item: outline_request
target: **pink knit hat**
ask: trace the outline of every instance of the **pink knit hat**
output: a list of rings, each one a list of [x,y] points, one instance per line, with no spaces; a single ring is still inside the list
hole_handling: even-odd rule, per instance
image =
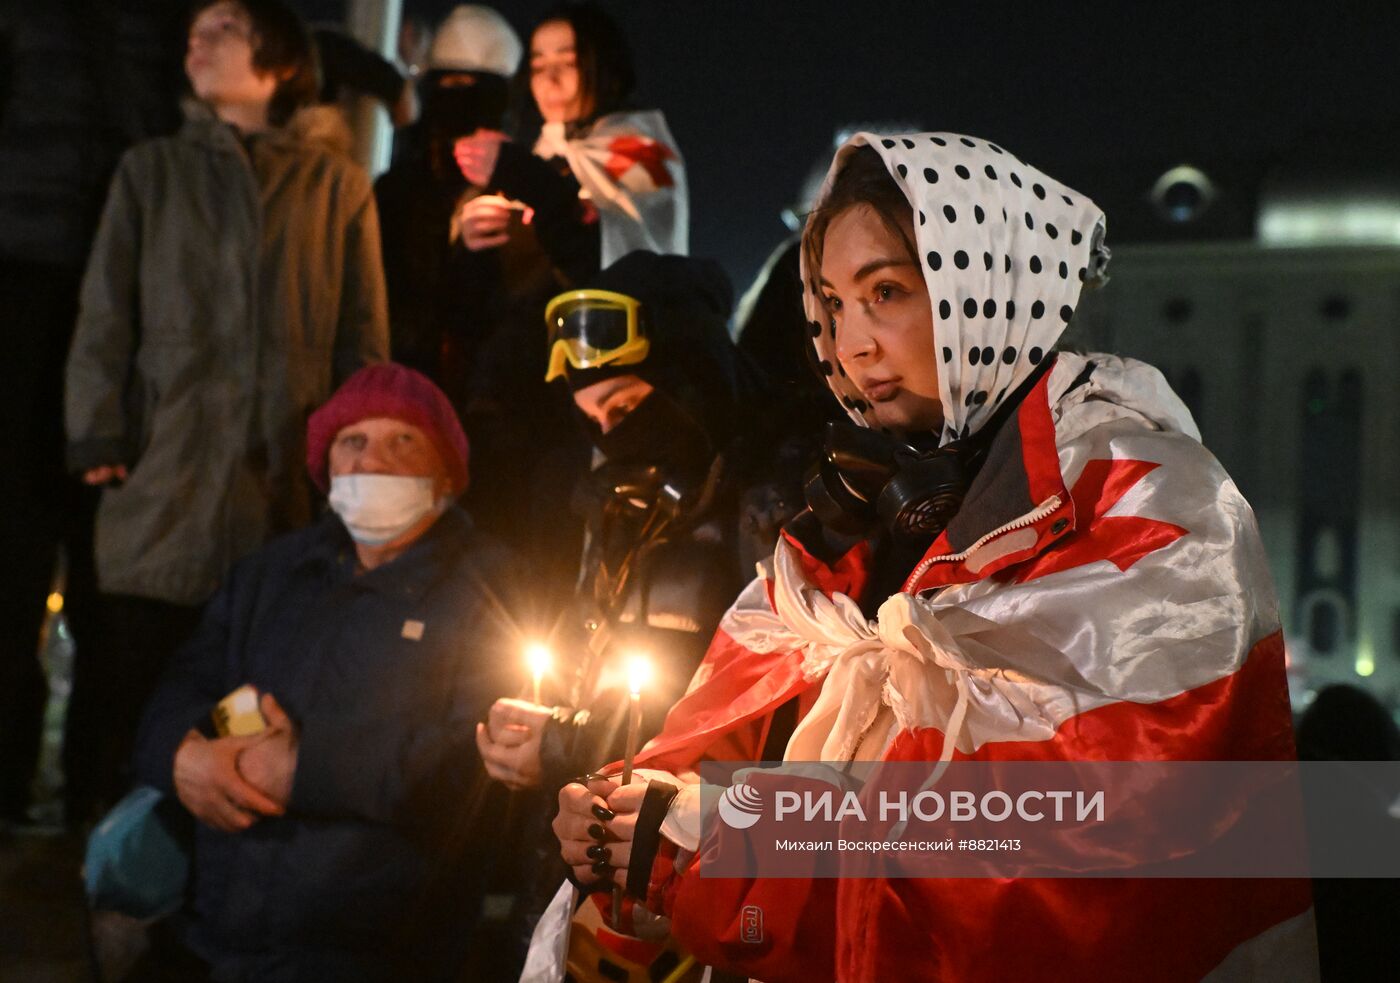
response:
[[[402,420],[423,430],[433,442],[444,462],[455,494],[460,494],[468,485],[469,448],[467,438],[448,398],[430,379],[413,369],[392,362],[366,366],[347,379],[328,401],[310,415],[307,427],[307,466],[313,481],[324,493],[329,491],[329,449],[337,434],[344,428],[365,419],[383,417]]]

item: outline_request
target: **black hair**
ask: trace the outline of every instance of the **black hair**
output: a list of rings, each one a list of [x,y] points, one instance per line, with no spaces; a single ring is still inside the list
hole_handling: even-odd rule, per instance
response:
[[[616,21],[598,5],[588,0],[565,0],[545,12],[532,26],[527,36],[526,51],[516,77],[517,98],[520,104],[519,118],[537,128],[541,120],[530,90],[531,69],[530,46],[537,30],[546,23],[567,22],[574,32],[581,102],[584,107],[584,117],[575,123],[585,125],[593,120],[623,108],[631,97],[636,83],[631,51],[625,36]]]
[[[1306,760],[1381,761],[1400,760],[1400,729],[1385,707],[1371,694],[1357,687],[1344,684],[1333,684],[1321,690],[1302,716],[1296,728],[1296,740],[1299,759]]]
[[[290,120],[297,110],[316,101],[320,85],[320,71],[314,43],[307,25],[293,9],[281,0],[230,0],[248,15],[252,31],[252,64],[257,71],[277,75],[278,81],[268,107],[268,121],[273,126],[281,126]],[[225,0],[198,0],[190,11],[190,24],[201,13]]]

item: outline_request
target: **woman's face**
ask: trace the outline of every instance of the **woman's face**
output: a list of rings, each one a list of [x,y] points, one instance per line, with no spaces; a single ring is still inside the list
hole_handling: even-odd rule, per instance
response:
[[[196,16],[189,30],[185,69],[196,98],[213,106],[266,104],[272,99],[278,80],[272,73],[261,73],[253,67],[253,36],[251,20],[241,5],[230,0],[206,8]]]
[[[543,120],[548,123],[567,123],[581,118],[586,114],[581,93],[574,30],[567,21],[549,21],[537,28],[531,40],[530,53],[531,91]]]
[[[870,205],[852,205],[832,219],[826,230],[822,253],[821,282],[827,313],[835,322],[835,350],[841,366],[871,406],[864,415],[871,424],[898,432],[937,431],[942,423],[932,306],[920,267],[901,237],[895,234]],[[904,216],[906,237],[913,242],[912,217]]]

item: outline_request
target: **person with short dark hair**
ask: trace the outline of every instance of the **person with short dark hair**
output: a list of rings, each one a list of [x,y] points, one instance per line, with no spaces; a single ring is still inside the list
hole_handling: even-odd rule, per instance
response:
[[[541,244],[556,264],[576,280],[639,248],[670,255],[688,252],[688,190],[683,162],[662,112],[631,107],[635,76],[627,40],[616,22],[595,3],[566,1],[547,11],[532,29],[526,57],[516,81],[521,118],[520,133],[536,135],[532,152],[514,143],[503,133],[481,130],[456,143],[457,161],[468,181],[492,193],[465,204],[461,217],[463,239],[474,252],[503,246],[519,202],[530,208]]]
[[[299,465],[305,417],[341,379],[387,356],[386,310],[375,207],[367,174],[328,142],[326,110],[308,107],[316,92],[314,51],[303,23],[280,0],[218,0],[197,6],[189,26],[185,68],[193,93],[184,126],[176,135],[139,144],[124,155],[115,175],[83,282],[77,324],[66,370],[67,465],[90,485],[104,487],[96,524],[96,558],[103,639],[102,677],[89,682],[103,692],[111,716],[104,737],[112,773],[104,798],[115,799],[139,708],[169,654],[195,624],[200,610],[232,563],[274,535],[310,521],[312,497]]]
[[[319,67],[313,41],[307,27],[291,7],[278,0],[205,0],[194,7],[190,37],[192,47],[201,39],[197,32],[201,21],[205,27],[204,39],[213,42],[224,36],[215,32],[234,30],[230,25],[238,21],[241,12],[251,45],[251,66],[255,73],[276,81],[266,109],[267,123],[274,128],[285,125],[299,109],[315,102],[319,86]],[[215,91],[200,69],[191,70],[188,56],[187,67],[197,98],[205,99]],[[222,100],[227,113],[228,98],[226,94]],[[258,128],[255,121],[250,130]]]

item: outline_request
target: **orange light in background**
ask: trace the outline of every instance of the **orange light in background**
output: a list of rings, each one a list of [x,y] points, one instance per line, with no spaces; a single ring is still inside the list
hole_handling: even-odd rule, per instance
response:
[[[48,595],[46,605],[48,611],[52,614],[57,615],[63,610],[64,600],[62,593],[57,592],[53,592]]]

